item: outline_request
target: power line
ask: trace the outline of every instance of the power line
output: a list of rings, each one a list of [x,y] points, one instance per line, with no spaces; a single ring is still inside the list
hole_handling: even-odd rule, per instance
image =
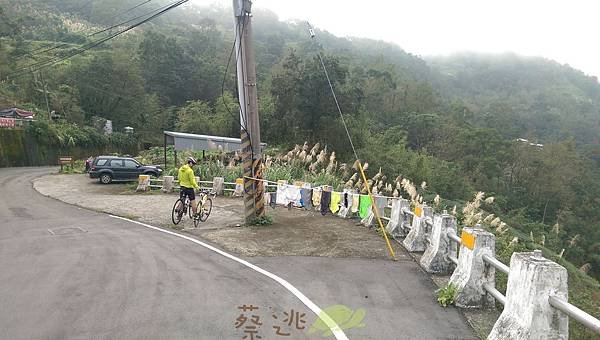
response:
[[[115,19],[132,11],[152,1],[153,0],[146,0],[126,10],[120,14],[116,15],[114,19]]]
[[[351,137],[346,123],[334,89],[327,70],[320,52],[318,49],[316,53],[324,72],[331,92],[334,100],[346,133],[352,149],[356,160],[359,160],[356,150]],[[311,39],[314,39],[315,35],[312,26],[307,22],[311,36]]]
[[[27,66],[17,70],[8,76],[7,78],[17,77],[40,70],[46,67],[51,66],[59,62],[66,60],[83,53],[90,49],[102,44],[145,23],[189,1],[190,0],[179,0],[172,3],[162,10],[143,20],[104,38],[99,39],[83,46],[76,51],[71,53],[64,57],[57,57],[53,59],[47,60],[37,64],[34,69],[28,70],[32,65]]]
[[[90,34],[86,37],[91,37],[105,32],[117,27],[124,25],[136,20],[144,17],[161,10],[170,6],[171,5],[165,5],[150,11],[138,16],[123,22],[118,23],[111,26],[98,31]],[[152,0],[150,0],[145,2],[144,3],[148,2]],[[139,7],[140,5],[136,6]]]
[[[105,32],[124,25],[157,12],[162,10],[170,6],[172,4],[168,4],[155,9],[154,9],[143,14],[128,20],[115,24],[111,25],[110,27],[104,28],[86,35],[88,38]],[[23,59],[28,56],[33,57],[40,54],[45,53],[68,46],[73,44],[69,43],[62,43],[58,45],[44,50],[41,49],[50,46],[48,45],[43,46],[28,53],[26,53],[16,56],[16,61]],[[146,2],[139,4],[128,10],[129,11],[134,8],[140,7],[142,5],[153,0],[147,0]],[[37,63],[32,64],[27,66],[28,67],[35,66]]]
[[[57,48],[60,48],[64,46],[69,45],[68,43],[64,43],[58,46],[54,46],[54,47],[47,50],[42,51],[41,50],[53,44],[51,43],[47,43],[29,52],[17,55],[15,60],[20,60],[20,57],[32,56],[53,50]],[[122,15],[127,13],[153,0],[144,0],[146,1],[135,6],[116,16],[115,15],[115,19]],[[91,4],[95,0],[89,0],[81,6],[76,9],[71,11],[76,13],[85,7]],[[87,37],[97,34],[97,32],[90,35],[87,35]],[[40,53],[33,53],[38,51],[41,51]]]

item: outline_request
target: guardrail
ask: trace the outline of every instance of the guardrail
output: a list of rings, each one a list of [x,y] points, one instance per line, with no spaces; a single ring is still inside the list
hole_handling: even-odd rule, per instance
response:
[[[179,181],[172,176],[165,176],[162,178],[152,178],[146,175],[140,175],[139,178],[137,191],[144,191],[154,189],[160,189],[164,192],[172,192],[180,189]],[[216,177],[211,181],[200,180],[196,176],[196,181],[199,185],[201,189],[213,190],[218,195],[223,195],[225,192],[229,192],[235,195],[241,190],[240,184],[232,182],[225,182],[223,178]]]
[[[494,235],[477,228],[463,228],[465,234],[474,242],[467,244],[454,232],[447,232],[448,240],[461,246],[459,257],[465,253],[463,261],[450,256],[446,257],[456,266],[450,281],[454,283],[464,282],[465,277],[476,278],[465,285],[458,287],[457,299],[459,307],[480,307],[486,300],[486,296],[468,296],[475,291],[482,291],[506,307],[487,339],[500,339],[507,338],[515,324],[522,324],[524,319],[531,322],[525,326],[530,328],[528,334],[555,334],[559,338],[568,338],[568,317],[572,318],[594,332],[600,335],[600,320],[568,302],[567,272],[565,268],[543,257],[540,249],[527,253],[513,253],[510,267],[494,257]],[[495,288],[495,276],[489,267],[509,275],[506,296]],[[492,240],[492,242],[477,242],[477,238]],[[521,320],[516,323],[510,321]]]
[[[569,303],[557,297],[553,296],[549,296],[548,301],[551,306],[557,309],[573,318],[582,324],[587,328],[593,331],[598,334],[600,334],[600,320],[595,318],[584,311]]]

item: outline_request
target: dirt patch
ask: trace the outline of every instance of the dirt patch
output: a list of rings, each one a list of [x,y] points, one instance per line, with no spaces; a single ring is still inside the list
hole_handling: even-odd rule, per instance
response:
[[[208,231],[194,230],[190,232],[222,246],[230,251],[247,256],[280,256],[284,255],[338,257],[387,258],[388,250],[384,239],[373,229],[367,228],[359,224],[354,220],[345,220],[332,215],[323,216],[317,212],[295,209],[289,210],[283,206],[275,209],[267,208],[267,213],[273,216],[274,223],[269,226],[259,226],[221,229]],[[399,259],[408,259],[403,248],[393,241],[392,245],[397,253]]]
[[[285,207],[267,208],[267,213],[273,216],[274,223],[268,226],[236,227],[243,223],[243,204],[240,198],[217,197],[213,201],[213,210],[208,220],[200,225],[197,229],[192,228],[191,220],[185,219],[182,223],[186,232],[207,240],[229,251],[245,256],[313,256],[338,257],[388,258],[388,250],[384,239],[376,231],[357,224],[358,220],[345,220],[332,215],[323,216],[317,212],[300,209],[289,210]],[[104,185],[83,175],[48,175],[34,181],[34,188],[44,195],[86,208],[109,213],[134,219],[154,225],[169,228],[173,226],[169,216],[177,194],[164,194],[154,190],[151,194],[132,194],[133,184],[117,183]],[[410,260],[409,256],[397,242],[391,242],[399,260]]]

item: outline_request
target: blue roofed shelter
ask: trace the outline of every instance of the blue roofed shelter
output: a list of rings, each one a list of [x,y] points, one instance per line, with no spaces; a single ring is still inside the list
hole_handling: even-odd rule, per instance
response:
[[[177,151],[183,151],[187,150],[194,151],[198,151],[202,150],[203,152],[213,150],[220,150],[224,152],[231,152],[242,149],[241,139],[236,138],[184,133],[180,132],[164,131],[164,153],[165,169],[167,166],[167,145],[174,145],[175,161],[175,166],[177,166]],[[261,148],[265,148],[266,144],[261,142]]]

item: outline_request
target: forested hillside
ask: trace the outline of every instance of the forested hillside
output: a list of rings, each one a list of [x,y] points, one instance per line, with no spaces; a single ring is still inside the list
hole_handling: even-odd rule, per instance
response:
[[[311,40],[304,22],[281,22],[272,12],[255,11],[254,29],[262,136],[270,146],[288,146],[306,141],[324,143],[336,151],[342,160],[351,161],[350,148],[315,52],[322,52],[359,153],[375,169],[381,168],[392,177],[401,174],[416,183],[427,181],[429,195],[439,194],[451,203],[468,201],[477,189],[496,197],[495,213],[508,221],[522,244],[532,247],[547,247],[598,279],[600,272],[600,83],[575,69],[539,58],[464,54],[452,57],[423,59],[390,44],[366,39],[339,38],[317,29],[317,38]],[[48,108],[56,113],[51,130],[85,144],[85,136],[70,136],[72,124],[96,126],[98,121],[110,118],[117,130],[131,125],[144,143],[160,144],[163,129],[239,137],[236,109],[235,59],[227,66],[233,42],[233,21],[230,9],[193,7],[187,4],[77,56],[70,55],[134,22],[123,23],[171,2],[165,1],[119,0],[0,0],[0,106],[15,105],[38,112],[43,125]],[[541,147],[518,141],[522,137]]]
[[[462,99],[475,114],[474,120],[481,125],[500,129],[506,137],[529,136],[542,142],[556,142],[573,136],[580,144],[600,145],[600,86],[596,77],[588,77],[582,72],[543,58],[521,57],[513,54],[495,55],[461,54],[449,57],[429,58],[428,62],[439,74],[435,87],[447,98]]]

